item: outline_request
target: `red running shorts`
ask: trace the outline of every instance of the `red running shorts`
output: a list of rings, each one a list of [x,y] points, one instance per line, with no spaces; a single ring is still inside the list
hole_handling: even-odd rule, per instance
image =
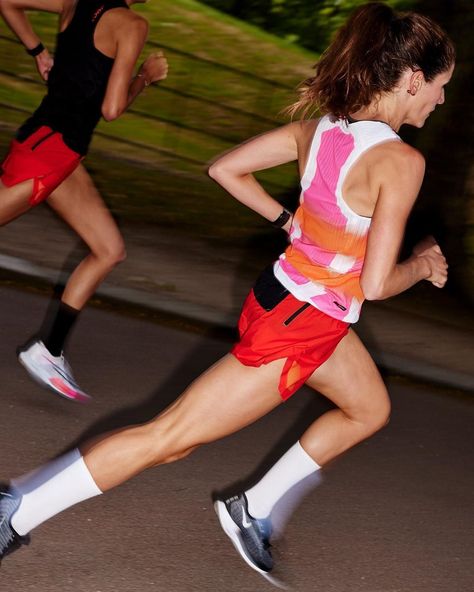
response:
[[[329,358],[342,338],[347,334],[350,324],[333,318],[320,311],[310,304],[301,302],[289,294],[271,310],[267,311],[258,303],[252,290],[245,301],[238,325],[240,341],[232,347],[231,353],[244,365],[257,367],[278,359],[287,358],[280,379],[278,389],[283,400],[287,399],[302,386],[316,369]]]
[[[42,126],[22,142],[16,140],[12,141],[9,152],[2,165],[3,172],[0,178],[4,186],[11,187],[26,180],[33,179],[33,188],[32,193],[28,201],[33,206],[43,201],[70,175],[79,164],[82,158],[79,154],[72,150],[63,142],[62,135],[46,126]]]

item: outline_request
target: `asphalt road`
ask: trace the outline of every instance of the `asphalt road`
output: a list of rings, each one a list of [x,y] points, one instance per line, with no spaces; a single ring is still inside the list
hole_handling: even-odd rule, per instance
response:
[[[388,381],[393,403],[392,419],[387,428],[328,467],[322,484],[307,496],[294,515],[275,550],[281,577],[299,592],[470,592],[474,589],[473,532],[473,400],[438,388],[392,379]],[[11,592],[180,592],[203,591],[249,592],[271,590],[271,586],[244,565],[218,527],[212,506],[211,494],[251,482],[299,437],[305,426],[328,406],[321,398],[305,388],[282,407],[240,433],[202,449],[184,461],[147,472],[114,491],[79,505],[39,527],[33,534],[31,546],[5,559],[0,570],[0,590]],[[1,455],[0,477],[3,481],[26,471],[90,434],[151,417],[167,405],[194,376],[227,350],[229,344],[141,320],[90,309],[83,313],[69,348],[69,358],[80,384],[94,396],[94,403],[84,407],[56,397],[32,383],[16,361],[15,349],[37,329],[49,302],[42,297],[0,287]]]

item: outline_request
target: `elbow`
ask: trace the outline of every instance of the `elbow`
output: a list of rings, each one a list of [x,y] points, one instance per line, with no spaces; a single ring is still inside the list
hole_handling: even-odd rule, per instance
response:
[[[207,170],[208,176],[221,185],[225,185],[231,182],[245,178],[247,174],[236,170],[228,161],[223,162],[223,159],[219,159],[210,165]]]
[[[113,121],[117,119],[122,115],[126,108],[126,102],[106,103],[104,102],[101,109],[102,116],[105,121],[109,122]]]
[[[120,116],[123,112],[122,110],[114,108],[104,108],[103,106],[102,111],[102,116],[105,121],[110,122],[120,117]]]
[[[366,300],[371,301],[383,300],[386,296],[384,286],[382,282],[367,281],[362,278],[360,283],[362,291]]]
[[[223,172],[223,168],[219,161],[216,161],[209,166],[207,172],[209,177],[218,183],[221,178],[222,178]]]

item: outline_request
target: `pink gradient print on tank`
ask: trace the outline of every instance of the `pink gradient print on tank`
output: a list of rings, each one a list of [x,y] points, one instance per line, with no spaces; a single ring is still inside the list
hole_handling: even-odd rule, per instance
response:
[[[275,275],[287,289],[298,299],[309,302],[330,316],[351,323],[358,321],[363,298],[359,280],[364,260],[368,232],[370,227],[370,219],[356,214],[342,198],[342,187],[348,172],[353,164],[366,150],[383,141],[400,139],[385,123],[371,121],[359,122],[355,125],[325,116],[319,122],[312,143],[307,165],[301,181],[302,190],[299,207],[295,215],[290,235],[290,244],[275,265]]]

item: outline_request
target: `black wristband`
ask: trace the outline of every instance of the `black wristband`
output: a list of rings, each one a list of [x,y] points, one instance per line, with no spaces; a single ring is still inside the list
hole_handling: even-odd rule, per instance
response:
[[[31,49],[26,48],[26,51],[30,56],[35,57],[41,53],[45,49],[44,45],[40,42],[37,46]]]
[[[275,227],[278,228],[282,228],[288,221],[291,217],[292,214],[285,208],[283,210],[276,220],[270,223]]]

